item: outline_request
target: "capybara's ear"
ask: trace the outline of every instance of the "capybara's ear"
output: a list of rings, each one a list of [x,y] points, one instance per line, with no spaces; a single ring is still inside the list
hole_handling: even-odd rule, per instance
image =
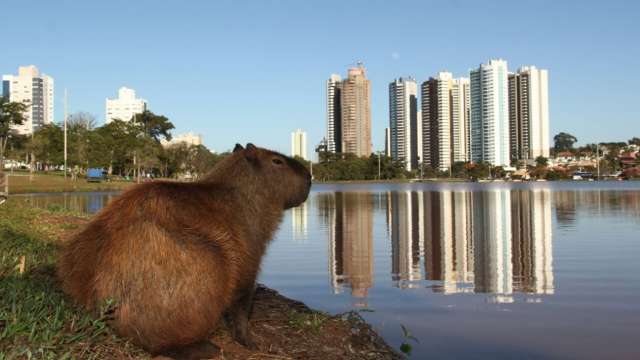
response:
[[[234,153],[238,151],[244,150],[243,146],[241,144],[237,143],[234,148],[233,151]]]
[[[246,151],[244,153],[246,158],[251,164],[255,166],[259,165],[258,156],[258,148],[249,142],[246,147]]]

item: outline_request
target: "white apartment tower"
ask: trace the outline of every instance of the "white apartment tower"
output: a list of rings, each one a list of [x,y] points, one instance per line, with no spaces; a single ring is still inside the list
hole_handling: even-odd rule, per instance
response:
[[[340,84],[342,80],[340,75],[332,74],[326,83],[327,131],[327,151],[333,153],[338,153],[342,152],[341,146],[342,144],[342,132],[341,109],[340,100],[341,102],[341,93]]]
[[[470,72],[470,121],[471,143],[471,161],[476,162],[484,161],[496,166],[510,166],[509,145],[509,106],[507,61],[499,59],[493,59]]]
[[[419,147],[418,145],[419,123],[417,115],[417,82],[412,78],[400,78],[389,83],[389,104],[390,138],[390,150],[391,156],[394,161],[403,161],[408,171],[418,168],[420,155],[418,152]]]
[[[549,118],[548,95],[548,71],[531,66],[521,67],[515,74],[509,74],[509,111],[510,133],[510,151],[512,160],[528,160],[533,161],[537,156],[549,157]]]
[[[470,110],[469,106],[470,96],[470,85],[469,78],[461,78],[453,79],[451,91],[451,117],[452,123],[451,127],[452,133],[451,137],[452,145],[452,162],[465,162],[470,160],[470,134],[469,130],[470,124]]]
[[[291,133],[291,156],[293,157],[297,156],[303,158],[304,160],[308,160],[307,153],[307,141],[306,132],[304,132],[300,129],[299,129]]]
[[[121,87],[118,91],[118,99],[106,99],[106,103],[105,122],[108,123],[116,119],[124,121],[130,121],[135,114],[143,113],[147,108],[147,100],[136,98],[135,90],[125,87]]]
[[[26,121],[21,125],[12,128],[22,135],[31,134],[36,131],[44,125],[53,123],[54,115],[54,79],[45,74],[40,74],[38,68],[33,65],[27,66],[19,66],[18,75],[3,75],[2,80],[2,95],[12,102],[26,103],[28,107],[25,115]]]
[[[450,72],[440,72],[435,76],[424,82],[421,87],[422,99],[422,138],[424,162],[433,168],[442,171],[448,170],[454,162],[463,162],[469,160],[469,80],[465,78],[454,79]]]

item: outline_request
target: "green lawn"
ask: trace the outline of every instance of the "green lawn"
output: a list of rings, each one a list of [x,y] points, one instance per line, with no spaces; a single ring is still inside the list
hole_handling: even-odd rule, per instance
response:
[[[93,317],[71,304],[59,289],[55,275],[55,259],[59,250],[59,239],[80,226],[77,222],[82,220],[61,212],[43,210],[27,207],[16,201],[9,201],[0,207],[0,360],[11,359],[109,359],[146,358],[144,352],[116,337],[99,314]]]
[[[9,175],[9,194],[55,192],[92,191],[122,190],[133,184],[133,182],[119,181],[92,183],[87,182],[85,179],[78,179],[77,181],[65,180],[63,176],[59,175],[43,174],[36,174],[32,175],[22,172],[17,172],[13,174],[5,173]]]

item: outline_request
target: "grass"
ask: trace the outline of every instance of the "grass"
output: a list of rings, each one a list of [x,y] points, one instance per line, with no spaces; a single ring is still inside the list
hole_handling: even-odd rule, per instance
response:
[[[54,174],[43,174],[39,173],[31,175],[30,173],[18,172],[12,174],[8,172],[5,174],[9,175],[9,194],[54,192],[99,191],[122,190],[133,184],[133,182],[119,181],[92,183],[87,182],[85,179],[78,179],[77,181],[65,180],[62,175]]]
[[[321,313],[317,312],[306,313],[293,310],[289,314],[289,324],[294,327],[306,331],[311,331],[315,333],[319,333],[323,325],[328,319],[329,317]]]
[[[87,359],[144,358],[144,352],[115,336],[107,325],[103,314],[89,314],[70,303],[60,290],[55,277],[55,261],[59,248],[52,233],[67,225],[45,223],[39,220],[46,211],[23,206],[16,202],[10,201],[0,207],[0,360],[15,359]]]
[[[34,208],[17,199],[9,199],[0,209],[0,360],[23,359],[149,359],[149,355],[126,340],[116,336],[107,323],[113,309],[107,301],[96,313],[89,313],[74,305],[62,292],[55,275],[55,263],[60,251],[60,241],[71,234],[70,229],[76,229],[87,223],[89,216],[81,216],[56,206],[45,209]],[[362,353],[384,355],[375,358],[396,359],[400,358],[364,322],[358,314],[352,314],[346,317],[332,316],[309,309],[303,304],[283,297],[272,290],[261,287],[253,307],[252,335],[262,347],[260,351],[250,351],[236,344],[227,328],[220,326],[213,339],[224,350],[224,358],[229,360],[260,358],[300,358],[294,354],[309,354],[308,358],[324,358],[328,355],[339,353],[345,359],[362,359]]]

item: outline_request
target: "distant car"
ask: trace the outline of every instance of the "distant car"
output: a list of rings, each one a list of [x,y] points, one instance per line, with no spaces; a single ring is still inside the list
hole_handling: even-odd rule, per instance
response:
[[[106,173],[103,169],[97,168],[89,168],[87,172],[87,182],[101,182],[105,180],[107,180],[106,177]]]

